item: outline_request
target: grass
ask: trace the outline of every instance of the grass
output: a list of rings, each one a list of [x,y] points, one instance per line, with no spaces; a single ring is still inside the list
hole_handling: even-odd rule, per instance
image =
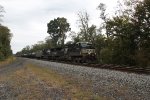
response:
[[[72,97],[72,100],[89,100],[89,98],[91,98],[95,100],[104,100],[104,98],[97,96],[93,94],[92,93],[90,90],[90,84],[88,83],[84,84],[88,86],[86,88],[82,88],[77,80],[70,77],[64,76],[60,74],[59,74],[56,72],[47,68],[43,67],[36,66],[32,64],[30,64],[27,66],[31,71],[32,69],[32,71],[39,79],[43,81],[49,85],[53,87],[58,87],[56,88],[64,89],[66,92],[66,94]],[[80,79],[79,81],[81,81]]]
[[[3,61],[0,61],[0,67],[3,66],[10,64],[16,60],[16,58],[12,56],[7,59]]]
[[[38,82],[36,81],[36,77],[34,77],[28,69],[24,68],[24,69],[17,70],[11,77],[11,80],[13,81],[12,88],[13,86],[14,90],[18,90],[18,89],[20,90],[15,92],[18,92],[16,96],[18,98],[16,99],[23,100],[27,99],[29,100],[38,99],[42,99],[42,91],[39,87],[38,89]]]
[[[64,96],[63,96],[62,100],[64,100],[68,99],[68,97],[72,99],[70,100],[105,100],[105,98],[95,95],[91,92],[91,83],[86,81],[86,84],[84,80],[80,80],[70,77],[62,75],[57,72],[53,70],[51,70],[45,67],[41,67],[36,65],[30,64],[26,64],[28,65],[24,65],[22,68],[15,71],[9,75],[0,76],[0,82],[3,81],[7,81],[12,90],[8,90],[10,91],[8,92],[12,91],[12,93],[14,96],[16,98],[20,100],[40,100],[44,99],[49,100],[53,100],[50,98],[46,98],[46,95],[43,89],[43,85],[47,87],[48,88],[52,88],[58,90],[63,90],[63,92]],[[40,82],[44,85],[39,84]],[[44,96],[45,98],[43,98]],[[8,61],[9,63],[9,60]]]

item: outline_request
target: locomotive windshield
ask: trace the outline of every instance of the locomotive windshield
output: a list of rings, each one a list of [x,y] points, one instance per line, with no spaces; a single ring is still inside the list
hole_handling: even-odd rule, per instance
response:
[[[82,48],[94,49],[92,48],[94,48],[91,43],[83,42],[81,43],[79,43]]]

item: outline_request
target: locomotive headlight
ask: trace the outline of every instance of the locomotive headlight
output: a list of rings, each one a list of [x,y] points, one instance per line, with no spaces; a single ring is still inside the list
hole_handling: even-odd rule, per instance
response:
[[[88,54],[92,54],[96,52],[95,51],[94,49],[88,49]]]
[[[86,49],[82,49],[81,52],[83,53],[87,53],[87,50]]]
[[[82,49],[81,52],[83,54],[90,54],[88,55],[93,54],[95,53],[95,50],[93,49]]]
[[[91,49],[87,50],[89,55],[90,54],[92,53],[92,50]]]
[[[49,50],[46,52],[49,54],[52,52]]]

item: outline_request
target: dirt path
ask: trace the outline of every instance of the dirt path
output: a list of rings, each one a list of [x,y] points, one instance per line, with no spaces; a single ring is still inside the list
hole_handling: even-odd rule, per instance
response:
[[[40,66],[35,65],[30,62],[28,62],[28,59],[17,58],[17,60],[13,63],[4,67],[0,68],[0,100],[101,100],[105,99],[105,98],[97,96],[93,94],[89,91],[90,87],[91,86],[87,83],[83,85],[84,84],[78,84],[82,82],[79,82],[71,77],[63,76],[60,74],[59,74],[53,70],[48,69]],[[86,85],[86,89],[85,87]]]

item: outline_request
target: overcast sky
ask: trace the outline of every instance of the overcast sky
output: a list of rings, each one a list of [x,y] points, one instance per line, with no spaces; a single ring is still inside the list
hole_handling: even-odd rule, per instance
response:
[[[100,23],[99,15],[99,11],[97,10],[97,6],[101,3],[105,3],[110,13],[115,9],[118,0],[0,0],[0,5],[4,6],[5,11],[2,24],[9,27],[8,28],[12,31],[10,32],[13,33],[13,37],[11,43],[13,53],[15,53],[20,50],[27,45],[32,45],[38,42],[38,41],[42,41],[48,36],[49,36],[47,32],[47,23],[55,18],[60,17],[66,17],[71,26],[72,31],[78,32],[77,18],[78,20],[77,13],[80,11],[87,11],[90,16],[91,23],[97,25],[97,27]]]

